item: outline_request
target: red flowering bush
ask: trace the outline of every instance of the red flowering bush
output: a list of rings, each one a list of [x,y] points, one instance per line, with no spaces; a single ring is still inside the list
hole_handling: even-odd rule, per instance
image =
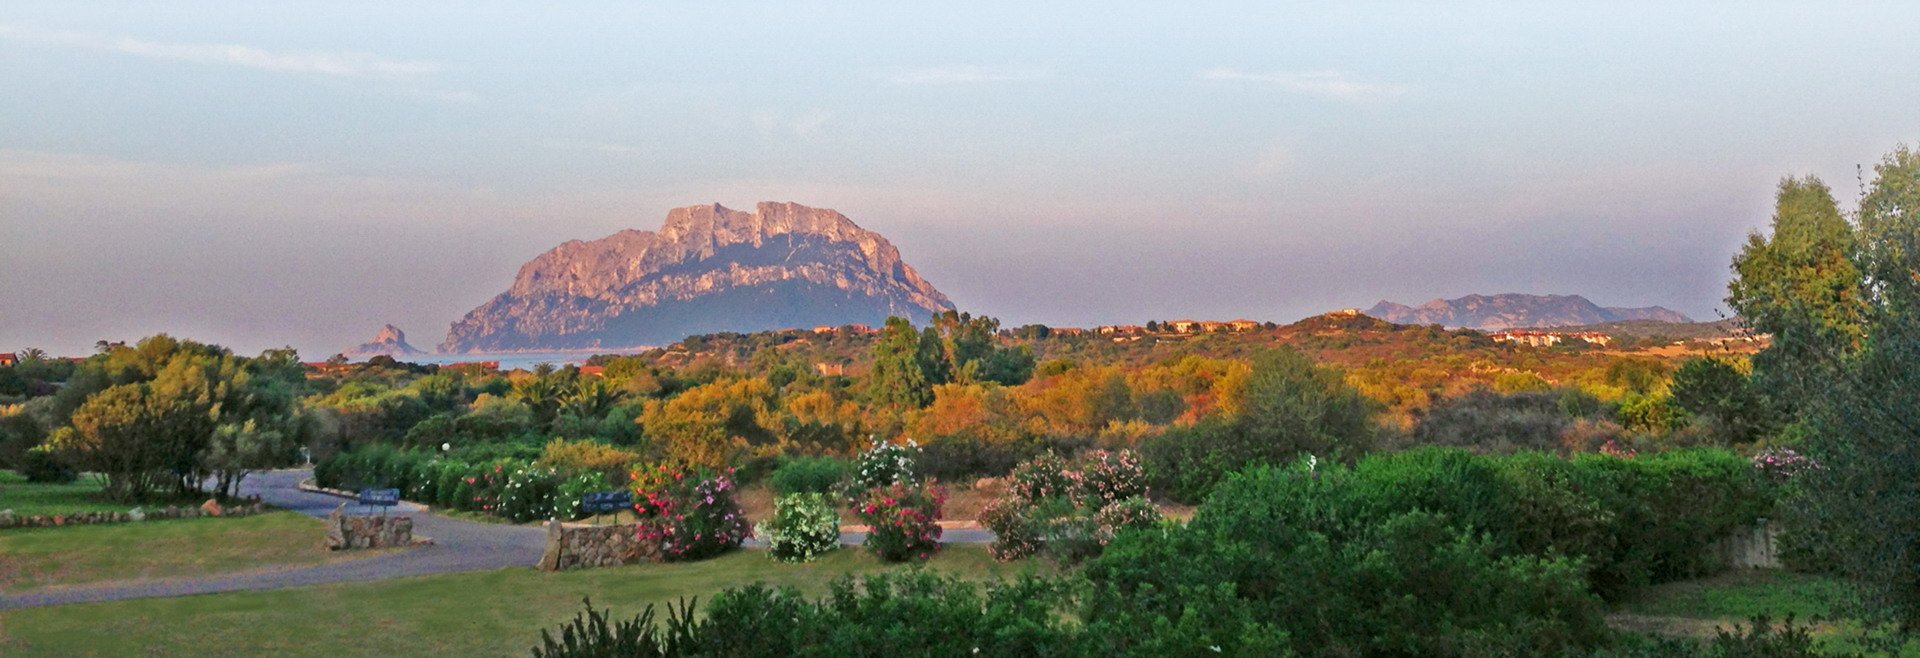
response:
[[[942,529],[938,524],[945,499],[945,490],[937,486],[922,486],[896,482],[889,486],[870,489],[855,503],[854,512],[870,528],[864,545],[877,556],[886,561],[899,561],[928,558],[938,550]]]
[[[635,511],[642,517],[638,537],[644,542],[658,542],[666,559],[674,561],[703,559],[735,548],[752,535],[751,527],[733,497],[736,486],[731,477],[733,471],[716,472],[706,468],[661,465],[650,469],[642,468],[631,472]]]

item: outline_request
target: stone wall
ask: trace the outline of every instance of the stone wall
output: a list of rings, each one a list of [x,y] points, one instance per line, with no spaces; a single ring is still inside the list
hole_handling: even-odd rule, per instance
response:
[[[413,542],[413,520],[406,516],[347,516],[342,513],[345,504],[330,513],[327,520],[326,535],[327,547],[331,550],[347,550],[411,546]]]
[[[198,507],[167,507],[148,510],[139,508],[126,512],[82,512],[42,515],[19,515],[10,510],[0,510],[0,529],[49,527],[211,517],[242,517],[266,512],[266,506],[256,499],[249,499],[231,507],[223,507],[211,500]]]
[[[1728,568],[1760,568],[1777,569],[1783,566],[1778,553],[1778,541],[1782,530],[1778,522],[1764,521],[1747,529],[1724,538],[1714,544],[1713,549]]]
[[[551,571],[621,565],[661,561],[662,555],[658,543],[645,543],[638,540],[638,524],[596,525],[566,524],[556,521],[549,521],[546,548],[538,566],[542,570]]]

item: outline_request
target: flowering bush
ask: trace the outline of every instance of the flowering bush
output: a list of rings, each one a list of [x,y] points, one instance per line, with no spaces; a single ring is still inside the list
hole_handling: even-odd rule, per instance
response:
[[[1637,456],[1637,451],[1631,447],[1623,444],[1616,440],[1609,440],[1599,448],[1601,454],[1617,458],[1630,459]]]
[[[1807,471],[1821,468],[1820,464],[1811,458],[1801,454],[1790,448],[1769,448],[1752,457],[1752,466],[1770,481],[1776,483],[1784,483]]]
[[[516,522],[524,522],[549,518],[554,510],[553,499],[558,487],[560,478],[553,469],[527,465],[513,469],[508,473],[505,483],[500,489],[498,515]]]
[[[1157,523],[1158,511],[1146,498],[1147,490],[1145,470],[1136,454],[1125,450],[1090,452],[1077,468],[1050,452],[1017,466],[1010,476],[1008,495],[986,507],[980,521],[997,535],[989,550],[997,559],[1008,560],[1031,556],[1043,550],[1063,560],[1075,562],[1098,554],[1120,529]]]
[[[853,476],[853,487],[855,491],[866,491],[899,483],[911,484],[918,481],[915,461],[921,450],[915,441],[909,438],[905,444],[879,443],[860,455],[857,468]]]
[[[731,478],[732,469],[717,473],[705,467],[673,467],[662,465],[651,469],[636,470],[630,474],[637,512],[642,518],[638,537],[645,542],[659,542],[664,556],[670,560],[694,560],[712,556],[737,547],[753,533],[734,498],[735,484]]]
[[[1086,456],[1081,472],[1081,495],[1096,506],[1103,507],[1128,499],[1145,497],[1148,493],[1147,475],[1141,460],[1132,450],[1105,451],[1096,450]]]
[[[784,562],[808,562],[827,552],[838,548],[840,540],[839,517],[831,500],[823,493],[800,493],[783,496],[776,500],[773,518],[756,526],[755,533],[767,539],[770,558]]]
[[[589,471],[575,474],[561,482],[553,498],[553,509],[551,518],[562,520],[573,520],[586,516],[580,505],[586,494],[605,491],[611,488],[605,475],[597,471]]]
[[[897,482],[889,486],[871,489],[854,505],[857,516],[870,527],[865,544],[876,556],[888,561],[902,561],[910,559],[926,559],[938,550],[942,529],[938,524],[945,499],[945,491],[937,486],[925,487],[918,485]]]

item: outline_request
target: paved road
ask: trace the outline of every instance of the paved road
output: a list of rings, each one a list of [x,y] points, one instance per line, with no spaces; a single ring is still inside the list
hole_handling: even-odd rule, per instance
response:
[[[414,518],[416,534],[433,539],[433,545],[313,567],[298,567],[184,579],[110,583],[49,589],[19,594],[0,594],[0,610],[63,604],[251,590],[263,590],[330,583],[369,581],[412,576],[536,565],[544,549],[545,531],[542,527],[479,523],[437,515],[407,503],[401,512]],[[306,469],[253,473],[242,482],[241,494],[260,496],[266,504],[322,518],[346,500],[340,497],[301,490],[296,485],[312,476]],[[945,529],[942,540],[947,543],[988,543],[994,538],[990,531],[974,528]],[[841,539],[846,546],[864,543],[864,533],[848,532]],[[760,540],[749,540],[751,547],[764,545]]]

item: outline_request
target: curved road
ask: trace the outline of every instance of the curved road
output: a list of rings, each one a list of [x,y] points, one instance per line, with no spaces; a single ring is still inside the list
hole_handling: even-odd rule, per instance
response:
[[[433,544],[375,556],[310,567],[295,567],[173,580],[118,582],[54,588],[18,594],[0,594],[0,610],[76,603],[293,587],[332,583],[367,581],[442,573],[535,566],[544,551],[546,532],[543,527],[480,523],[441,516],[409,503],[400,510],[414,519],[416,535],[432,539]],[[253,473],[242,482],[241,494],[259,496],[269,505],[323,518],[347,500],[333,495],[300,490],[296,485],[312,476],[310,470],[285,470]],[[945,543],[985,543],[993,540],[992,532],[975,528],[950,528],[942,534]],[[864,533],[843,533],[842,544],[857,545],[865,541]],[[748,541],[748,545],[764,545],[758,539]]]

